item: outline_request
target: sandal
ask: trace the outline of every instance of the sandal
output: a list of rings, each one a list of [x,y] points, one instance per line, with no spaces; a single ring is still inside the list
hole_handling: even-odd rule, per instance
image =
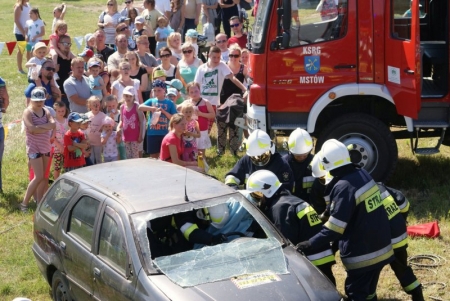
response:
[[[20,203],[19,207],[20,211],[24,213],[28,213],[28,205],[24,205],[23,203]]]

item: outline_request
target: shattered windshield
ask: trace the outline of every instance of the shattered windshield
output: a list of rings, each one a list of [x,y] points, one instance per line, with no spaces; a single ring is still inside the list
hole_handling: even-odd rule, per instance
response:
[[[204,283],[217,281],[241,275],[269,271],[278,274],[288,273],[282,249],[284,241],[254,205],[239,193],[228,195],[202,201],[191,202],[181,205],[143,213],[135,214],[131,216],[134,227],[138,247],[148,274],[164,274],[175,283],[183,287],[193,286]],[[197,223],[200,228],[211,234],[224,234],[228,238],[225,242],[211,246],[189,243],[176,225],[177,216],[185,214],[194,214],[198,219]],[[219,221],[215,219],[213,209],[224,205],[227,209],[226,220]],[[201,222],[205,217],[205,213],[211,215],[211,221],[205,224]]]

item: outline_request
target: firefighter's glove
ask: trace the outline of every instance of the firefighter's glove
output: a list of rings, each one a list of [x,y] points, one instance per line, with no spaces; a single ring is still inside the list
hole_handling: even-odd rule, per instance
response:
[[[309,241],[305,241],[298,243],[296,246],[296,250],[299,251],[303,251],[311,247],[311,245]]]
[[[227,241],[227,237],[223,234],[212,235],[211,245],[216,245],[224,242]]]

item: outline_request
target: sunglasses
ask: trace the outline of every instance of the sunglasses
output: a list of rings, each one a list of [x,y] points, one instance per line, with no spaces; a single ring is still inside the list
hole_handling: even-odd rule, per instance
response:
[[[129,68],[122,68],[119,70],[128,71],[131,69]]]
[[[229,57],[232,58],[238,58],[241,56],[238,54],[229,54]]]
[[[171,56],[171,54],[164,54],[159,56],[162,58],[170,58]]]
[[[114,4],[110,3],[108,3],[107,6],[114,6]]]
[[[183,54],[189,53],[189,54],[193,52],[193,50],[183,50]]]
[[[230,27],[233,28],[233,27],[237,27],[241,24],[237,23],[235,24],[230,24]]]
[[[60,44],[62,44],[64,46],[71,46],[72,44],[73,43],[65,42],[60,42]]]
[[[129,4],[133,1],[126,1],[124,2],[125,4]]]
[[[128,27],[124,27],[117,30],[120,32],[122,32],[126,30],[127,28]]]
[[[220,40],[215,42],[218,43],[218,44],[227,42],[227,40]]]

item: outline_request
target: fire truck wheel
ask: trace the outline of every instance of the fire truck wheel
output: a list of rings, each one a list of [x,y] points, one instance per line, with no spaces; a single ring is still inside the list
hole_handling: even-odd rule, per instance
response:
[[[316,146],[316,152],[318,152],[325,141],[332,138],[337,139],[347,145],[349,149],[352,162],[362,167],[368,171],[376,181],[385,181],[391,176],[395,169],[398,158],[398,151],[396,142],[388,127],[378,119],[370,115],[362,113],[351,113],[335,119],[328,124],[319,135]]]

